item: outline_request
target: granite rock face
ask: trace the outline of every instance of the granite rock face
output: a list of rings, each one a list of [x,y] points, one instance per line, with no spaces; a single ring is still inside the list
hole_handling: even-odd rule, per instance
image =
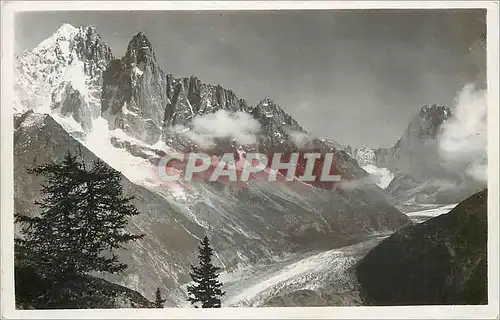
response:
[[[54,91],[52,95],[53,104],[51,106],[52,112],[59,114],[63,117],[70,117],[79,124],[84,132],[90,132],[92,129],[92,120],[93,116],[92,111],[84,97],[77,89],[75,89],[71,82],[62,82]]]
[[[151,44],[144,34],[140,32],[133,37],[128,46],[125,56],[119,60],[113,60],[103,75],[102,100],[102,111],[108,120],[111,129],[121,129],[126,133],[147,143],[151,144],[157,142],[160,136],[163,125],[163,121],[168,100],[167,96],[166,77],[156,61],[156,57]]]

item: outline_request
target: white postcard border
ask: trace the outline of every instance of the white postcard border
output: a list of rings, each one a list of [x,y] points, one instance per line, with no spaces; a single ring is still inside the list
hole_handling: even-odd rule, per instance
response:
[[[317,319],[335,318],[348,319],[432,319],[436,318],[459,319],[499,319],[499,313],[499,191],[498,187],[499,171],[499,108],[498,90],[499,86],[498,52],[499,38],[498,23],[499,9],[497,1],[309,1],[173,1],[165,2],[143,1],[34,1],[2,2],[2,52],[1,165],[1,298],[2,319],[87,319],[91,318],[108,319],[159,319],[172,318],[191,319],[196,318],[219,319],[287,318],[300,319],[312,318]],[[13,213],[14,208],[13,193],[13,124],[12,117],[14,38],[14,14],[19,11],[130,10],[263,10],[348,9],[438,9],[461,8],[487,8],[487,54],[488,76],[488,254],[488,306],[412,306],[390,307],[345,307],[239,308],[204,309],[185,308],[139,309],[43,310],[14,310],[13,253],[14,234]]]

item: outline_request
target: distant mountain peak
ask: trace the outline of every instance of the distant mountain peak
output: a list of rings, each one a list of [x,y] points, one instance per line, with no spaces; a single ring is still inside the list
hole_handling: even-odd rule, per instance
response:
[[[85,31],[86,36],[90,38],[103,40],[102,39],[101,36],[100,36],[97,28],[93,25],[88,25],[90,26],[81,27],[81,30]]]
[[[137,47],[135,48],[146,46],[149,48],[147,49],[152,49],[152,45],[151,43],[144,32],[140,31],[133,35],[133,36],[130,42],[129,43],[128,48],[130,48]]]
[[[64,24],[57,29],[55,33],[38,44],[38,46],[32,52],[41,52],[49,50],[53,50],[57,47],[66,47],[69,51],[69,45],[62,45],[67,42],[73,40],[79,32],[80,29],[73,26],[69,24]]]
[[[267,97],[266,97],[258,103],[255,107],[255,109],[259,112],[260,112],[268,113],[269,118],[272,115],[269,113],[282,113],[288,115],[284,110],[283,110],[271,99]]]
[[[432,105],[426,105],[422,107],[418,116],[418,120],[415,120],[413,124],[409,124],[415,128],[419,127],[419,139],[424,140],[431,138],[431,139],[435,139],[439,133],[440,127],[452,114],[450,107],[439,105],[434,104]]]
[[[83,60],[93,54],[98,54],[103,53],[97,51],[105,51],[104,57],[102,55],[98,58],[104,58],[108,59],[112,56],[110,48],[102,39],[98,32],[97,28],[93,25],[76,27],[68,23],[64,23],[49,37],[44,40],[36,47],[32,50],[25,50],[18,58],[28,55],[44,55],[47,57],[41,57],[49,60],[53,60],[61,57],[62,56],[72,55],[75,49],[80,58],[84,55]],[[91,48],[90,52],[84,52],[89,48]]]
[[[16,89],[15,111],[20,112],[32,109],[38,112],[49,112],[54,103],[54,92],[64,83],[72,82],[72,87],[79,90],[81,94],[87,96],[86,100],[92,105],[92,109],[99,109],[98,103],[102,81],[101,74],[113,57],[109,46],[102,40],[95,27],[87,26],[75,27],[69,24],[63,24],[49,37],[32,50],[26,50],[16,57],[16,72],[18,76]]]
[[[58,35],[65,34],[69,34],[75,32],[77,32],[79,28],[75,27],[72,25],[68,23],[63,23],[54,34],[60,34]]]
[[[420,112],[420,116],[429,116],[438,115],[442,116],[447,117],[452,114],[451,113],[451,109],[449,107],[440,105],[433,104],[431,105],[425,105],[421,108]]]
[[[275,103],[271,98],[267,97],[266,97],[260,101],[259,104],[275,104]]]
[[[151,43],[144,32],[141,31],[135,34],[132,38],[128,45],[127,50],[126,56],[131,59],[138,64],[144,63],[148,64],[148,63],[152,62],[156,63],[156,59],[154,51]]]

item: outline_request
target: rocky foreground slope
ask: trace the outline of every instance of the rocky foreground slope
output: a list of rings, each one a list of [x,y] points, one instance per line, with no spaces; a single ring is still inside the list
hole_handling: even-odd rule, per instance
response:
[[[126,308],[154,308],[154,304],[143,296],[138,292],[117,284],[112,283],[103,279],[88,275],[86,276],[78,276],[58,282],[50,282],[38,276],[36,271],[24,265],[22,259],[16,256],[15,265],[15,273],[16,309],[83,309],[98,308],[103,309]]]
[[[479,304],[488,304],[487,283],[487,190],[483,190],[466,199],[449,212],[416,225],[401,229],[379,244],[363,258],[356,268],[356,274],[365,303],[375,305]]]

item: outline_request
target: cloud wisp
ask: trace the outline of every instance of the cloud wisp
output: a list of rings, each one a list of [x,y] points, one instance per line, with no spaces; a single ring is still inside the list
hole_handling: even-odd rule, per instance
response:
[[[473,84],[467,84],[458,95],[453,111],[453,115],[451,119],[442,125],[442,131],[439,140],[439,149],[441,157],[450,164],[478,182],[486,184],[487,180],[487,91],[482,89],[478,90]]]
[[[216,143],[216,139],[230,139],[235,140],[240,144],[253,144],[257,142],[257,135],[260,130],[260,123],[250,115],[244,112],[239,111],[235,113],[231,113],[224,110],[218,110],[217,112],[195,117],[191,123],[190,128],[183,125],[176,125],[172,128],[174,132],[182,135],[196,143],[199,147],[207,149],[213,147]]]

